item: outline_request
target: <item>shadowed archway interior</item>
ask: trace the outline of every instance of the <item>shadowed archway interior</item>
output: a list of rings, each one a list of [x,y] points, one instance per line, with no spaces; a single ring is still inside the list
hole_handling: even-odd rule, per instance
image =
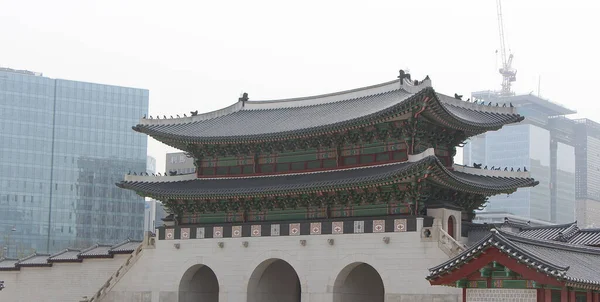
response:
[[[346,266],[338,275],[334,284],[333,302],[384,302],[384,298],[385,292],[383,282],[378,272],[371,266],[366,263],[358,262]]]
[[[208,266],[199,264],[191,267],[184,273],[179,286],[179,302],[219,302],[219,287],[218,280],[214,272]]]
[[[279,259],[270,259],[263,262],[255,269],[250,278],[247,291],[247,302],[301,302],[301,287],[298,275],[292,266],[283,260]]]

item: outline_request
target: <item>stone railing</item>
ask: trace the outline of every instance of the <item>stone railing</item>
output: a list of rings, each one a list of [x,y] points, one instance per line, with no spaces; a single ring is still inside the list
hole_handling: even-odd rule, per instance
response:
[[[118,270],[108,279],[96,293],[92,298],[86,299],[85,298],[81,302],[101,302],[110,291],[142,255],[143,247],[144,244],[142,242],[135,250],[127,259],[124,264],[120,266]]]
[[[454,257],[466,249],[465,245],[459,242],[451,236],[444,230],[440,227],[438,229],[439,233],[438,242],[438,247],[443,251],[450,257]]]

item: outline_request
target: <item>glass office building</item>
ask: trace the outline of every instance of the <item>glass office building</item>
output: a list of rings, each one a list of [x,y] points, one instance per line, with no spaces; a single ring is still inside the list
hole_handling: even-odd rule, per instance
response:
[[[85,247],[95,243],[112,243],[128,238],[142,238],[144,212],[144,199],[134,193],[114,186],[129,171],[146,171],[147,140],[145,136],[130,130],[148,110],[149,90],[47,78],[40,74],[3,68],[0,72],[0,202],[0,245],[10,258],[34,252],[50,253],[69,247]]]
[[[497,196],[491,197],[485,209],[477,215],[485,218],[485,213],[506,213],[529,219],[558,223],[574,222],[576,205],[575,199],[575,148],[574,121],[562,117],[562,115],[575,113],[567,108],[532,95],[525,95],[502,98],[493,98],[491,94],[474,93],[473,98],[502,103],[512,103],[526,119],[519,124],[506,126],[497,131],[489,132],[470,139],[463,149],[463,161],[465,165],[481,164],[490,168],[527,169],[539,183],[537,187],[521,189],[510,195]]]

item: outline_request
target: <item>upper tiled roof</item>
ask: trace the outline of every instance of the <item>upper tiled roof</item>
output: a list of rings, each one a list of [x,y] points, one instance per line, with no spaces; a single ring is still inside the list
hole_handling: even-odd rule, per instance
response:
[[[433,149],[429,150],[420,155],[410,156],[409,161],[397,163],[355,168],[338,169],[306,173],[294,173],[262,176],[203,178],[199,179],[181,180],[175,176],[173,181],[169,181],[170,177],[162,177],[126,176],[126,180],[116,185],[120,187],[133,190],[155,198],[207,199],[232,197],[299,194],[331,190],[337,188],[353,187],[359,185],[365,187],[373,186],[383,182],[400,181],[404,178],[409,178],[426,169],[430,171],[428,180],[441,185],[456,188],[460,188],[465,191],[491,195],[513,191],[520,187],[534,186],[538,183],[529,177],[519,177],[515,172],[513,177],[505,177],[478,175],[448,170],[435,156],[425,154],[433,154]]]
[[[134,130],[147,134],[170,145],[177,146],[184,142],[206,142],[210,143],[264,140],[276,140],[336,131],[360,124],[376,123],[410,111],[416,106],[423,106],[423,99],[429,99],[422,114],[453,129],[466,131],[470,136],[490,130],[495,130],[506,124],[517,122],[523,119],[513,108],[487,106],[463,101],[434,92],[428,79],[416,86],[406,81],[402,84],[397,80],[381,84],[353,90],[317,96],[284,100],[264,101],[241,101],[224,109],[194,116],[170,119],[141,119],[139,124],[135,126]]]
[[[141,242],[129,239],[115,245],[105,245],[97,244],[89,248],[82,251],[74,249],[66,249],[52,255],[46,254],[39,254],[35,253],[24,258],[20,259],[12,259],[0,258],[0,270],[17,270],[21,267],[36,266],[52,266],[52,262],[80,262],[85,258],[104,258],[113,257],[114,254],[125,254],[132,253],[136,248],[140,246]]]
[[[457,256],[437,266],[430,269],[430,274],[426,279],[433,281],[442,275],[449,274],[454,270],[474,259],[488,249],[495,248],[509,257],[517,260],[523,265],[527,266],[539,272],[560,280],[568,282],[587,285],[600,286],[600,249],[547,240],[538,239],[506,233],[494,229],[486,237]]]

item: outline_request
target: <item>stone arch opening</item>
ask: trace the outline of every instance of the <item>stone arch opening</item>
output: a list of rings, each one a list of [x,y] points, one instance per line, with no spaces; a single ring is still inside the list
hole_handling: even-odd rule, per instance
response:
[[[333,291],[333,302],[361,302],[365,301],[376,302],[384,302],[385,291],[383,281],[379,273],[371,265],[361,262],[356,262],[345,267],[338,275],[335,281]]]
[[[299,278],[293,267],[285,261],[280,259],[270,259],[259,264],[252,274],[248,283],[247,296],[247,302],[301,302],[301,287]]]
[[[218,280],[213,270],[205,265],[199,264],[191,267],[184,273],[180,282],[179,289],[179,302],[218,302],[219,298],[219,285]]]
[[[447,226],[447,232],[452,238],[456,238],[455,235],[455,219],[453,215],[450,215],[448,219]]]

